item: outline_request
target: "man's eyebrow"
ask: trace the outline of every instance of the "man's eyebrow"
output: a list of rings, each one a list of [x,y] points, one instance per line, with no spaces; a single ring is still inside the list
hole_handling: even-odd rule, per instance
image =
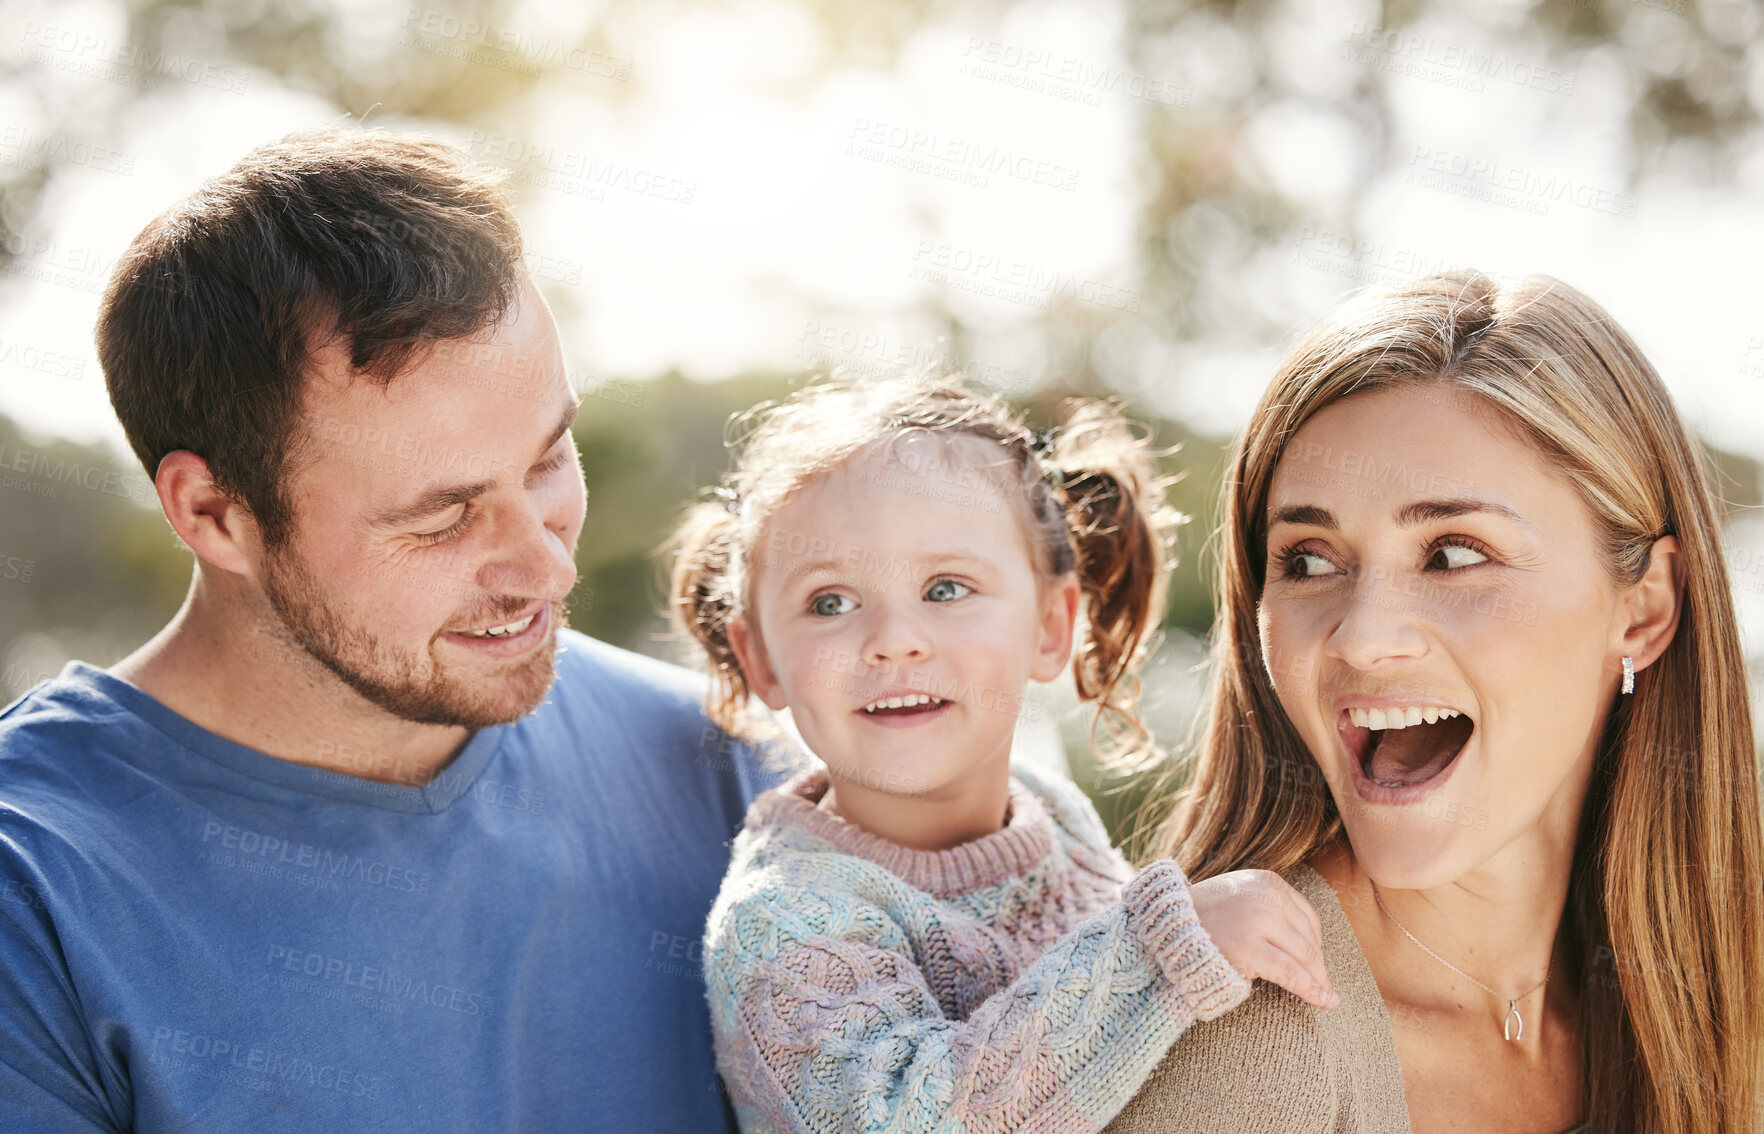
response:
[[[385,508],[373,514],[369,520],[370,524],[383,528],[397,528],[473,499],[496,486],[496,480],[488,479],[465,484],[440,486],[427,489],[410,502]],[[581,404],[580,398],[573,396],[565,407],[558,424],[538,451],[541,456],[571,429]]]
[[[1415,501],[1405,505],[1396,512],[1395,519],[1399,526],[1410,527],[1468,514],[1487,513],[1506,517],[1524,526],[1529,526],[1517,512],[1502,504],[1470,498]],[[1275,510],[1271,516],[1271,525],[1281,523],[1317,527],[1332,531],[1339,530],[1339,523],[1330,510],[1314,505],[1290,505]]]

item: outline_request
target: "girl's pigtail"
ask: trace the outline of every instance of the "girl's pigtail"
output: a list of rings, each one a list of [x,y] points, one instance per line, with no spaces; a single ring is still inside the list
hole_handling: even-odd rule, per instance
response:
[[[1075,410],[1053,442],[1050,462],[1059,473],[1083,596],[1084,618],[1074,650],[1073,673],[1079,699],[1098,703],[1090,734],[1091,748],[1099,757],[1149,763],[1160,754],[1138,708],[1141,691],[1139,670],[1161,624],[1173,558],[1174,532],[1185,518],[1166,503],[1164,492],[1173,478],[1160,478],[1149,439],[1136,434],[1129,419],[1111,402],[1088,401]],[[1107,754],[1098,746],[1098,729],[1107,731]]]
[[[736,516],[722,503],[700,503],[689,508],[673,538],[674,556],[670,589],[670,607],[673,624],[699,644],[709,665],[711,684],[705,709],[713,721],[734,736],[746,735],[748,725],[746,707],[750,692],[729,639],[729,623],[736,609],[731,567],[738,527]]]

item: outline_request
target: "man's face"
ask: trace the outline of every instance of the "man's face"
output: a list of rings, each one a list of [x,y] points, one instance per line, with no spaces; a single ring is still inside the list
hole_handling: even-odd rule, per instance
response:
[[[513,721],[537,706],[553,680],[557,627],[567,619],[563,601],[575,583],[574,551],[584,518],[585,490],[570,427],[578,402],[567,383],[553,320],[529,282],[525,282],[504,322],[472,340],[444,341],[385,387],[351,374],[343,347],[331,345],[317,352],[304,391],[305,452],[290,464],[294,531],[285,545],[265,552],[263,582],[268,602],[299,646],[377,707],[414,722],[475,728]]]

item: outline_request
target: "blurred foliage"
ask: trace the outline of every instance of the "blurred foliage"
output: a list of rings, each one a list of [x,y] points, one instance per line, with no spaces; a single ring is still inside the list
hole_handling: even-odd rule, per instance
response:
[[[1451,0],[1394,0],[1336,5],[1333,23],[1315,24],[1318,8],[1274,0],[1139,0],[1123,5],[1122,45],[1130,65],[1145,75],[1180,76],[1194,97],[1171,105],[1145,99],[1138,115],[1149,197],[1139,217],[1142,318],[1132,321],[1130,334],[1170,341],[1278,341],[1296,316],[1292,305],[1254,265],[1291,243],[1305,224],[1353,234],[1352,205],[1373,176],[1396,164],[1394,116],[1403,80],[1379,65],[1341,70],[1295,65],[1295,38],[1327,25],[1336,38],[1311,50],[1338,50],[1342,23],[1397,34],[1433,34],[1470,20],[1494,34],[1500,52],[1568,73],[1612,68],[1627,97],[1631,183],[1669,164],[1693,164],[1700,183],[1721,185],[1758,135],[1760,110],[1748,88],[1749,56],[1764,21],[1757,0],[1535,0],[1468,7]],[[618,59],[621,32],[698,6],[695,0],[616,0],[538,35],[543,51],[523,50],[522,30],[543,25],[521,0],[456,0],[414,7],[395,37],[368,7],[315,0],[118,0],[127,18],[124,39],[142,49],[242,64],[361,117],[409,115],[495,130],[523,112],[525,99],[575,51],[598,60]],[[1273,183],[1248,138],[1259,114],[1289,106],[1348,125],[1364,145],[1354,156],[1357,176],[1328,204],[1295,202]],[[982,26],[1010,9],[1009,0],[969,0],[953,10],[918,0],[883,5],[861,0],[803,0],[829,46],[822,66],[890,66],[916,30],[943,20]],[[35,95],[54,136],[91,141],[104,135],[139,92],[124,84],[104,84],[84,106],[56,107],[47,76],[14,56],[0,61],[7,86]],[[1045,318],[1051,372],[1083,385],[1099,375],[1117,389],[1135,380],[1128,366],[1097,361],[1096,331],[1108,316],[1071,299]],[[0,233],[19,233],[36,220],[51,170],[24,164],[0,169]],[[429,15],[514,36],[481,35],[469,58],[430,46],[413,48]],[[591,97],[616,103],[639,97],[644,81],[640,67],[624,82],[601,84]],[[960,321],[951,317],[953,355],[971,358]]]
[[[1304,225],[1354,235],[1354,205],[1367,183],[1394,166],[1400,82],[1384,67],[1295,67],[1294,49],[1317,9],[1275,0],[1141,0],[1119,9],[1125,63],[1142,74],[1191,78],[1196,97],[1172,106],[1144,99],[1134,110],[1145,195],[1137,220],[1136,317],[1064,299],[1022,333],[1040,336],[1050,382],[1025,404],[1038,423],[1049,422],[1063,393],[1119,394],[1152,402],[1175,349],[1198,342],[1262,346],[1283,341],[1311,312],[1270,263],[1288,255]],[[155,509],[142,474],[101,449],[26,436],[0,416],[0,665],[0,694],[16,695],[74,655],[106,665],[149,636],[174,612],[189,582],[190,560]],[[1629,178],[1687,165],[1700,183],[1722,184],[1759,131],[1759,108],[1745,83],[1761,20],[1756,0],[1548,0],[1468,6],[1449,0],[1386,0],[1335,8],[1342,20],[1398,33],[1475,23],[1511,54],[1567,72],[1613,72],[1627,100]],[[415,49],[362,6],[321,0],[120,0],[118,37],[144,50],[226,61],[323,99],[356,118],[412,116],[494,131],[520,121],[535,90],[563,65],[489,43],[468,59],[433,48]],[[701,386],[676,375],[625,375],[594,391],[576,429],[591,495],[572,606],[577,627],[623,646],[667,654],[658,549],[684,504],[724,470],[723,427],[730,413],[789,391],[803,376],[772,373]],[[802,0],[828,46],[820,65],[890,67],[917,30],[946,21],[986,27],[1007,12],[1009,0],[966,0],[953,8],[924,1]],[[1196,519],[1184,532],[1167,627],[1204,639],[1211,614],[1201,555],[1221,469],[1222,442],[1159,419],[1155,442],[1182,449],[1167,461],[1176,505]],[[1345,125],[1357,141],[1350,179],[1333,197],[1293,199],[1258,158],[1250,137],[1260,116],[1290,108]],[[122,83],[98,83],[76,103],[58,103],[50,79],[14,53],[0,59],[0,82],[35,106],[55,143],[112,138],[142,92]],[[633,28],[699,7],[691,0],[612,0],[575,10],[545,33],[551,47],[615,59]],[[0,165],[0,267],[46,210],[54,166]],[[1075,772],[1118,832],[1147,790],[1143,781],[1117,791],[1083,756],[1082,730],[1067,732]],[[532,26],[535,11],[516,0],[452,1],[411,9],[507,30]],[[955,359],[984,354],[940,288],[922,300]],[[1730,501],[1758,502],[1757,464],[1717,454]],[[614,103],[641,98],[645,81],[639,68],[624,82],[600,84],[591,97]],[[87,488],[84,467],[99,467],[133,489]],[[1165,706],[1169,719],[1192,720],[1191,701]],[[1192,697],[1193,681],[1170,681],[1171,697]]]

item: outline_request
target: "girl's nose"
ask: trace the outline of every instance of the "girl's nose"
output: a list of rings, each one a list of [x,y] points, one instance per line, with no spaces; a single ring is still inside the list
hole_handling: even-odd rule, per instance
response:
[[[921,661],[930,655],[930,642],[919,619],[913,615],[891,608],[887,603],[879,603],[873,610],[863,648],[863,660],[870,666],[897,664],[909,661]]]

